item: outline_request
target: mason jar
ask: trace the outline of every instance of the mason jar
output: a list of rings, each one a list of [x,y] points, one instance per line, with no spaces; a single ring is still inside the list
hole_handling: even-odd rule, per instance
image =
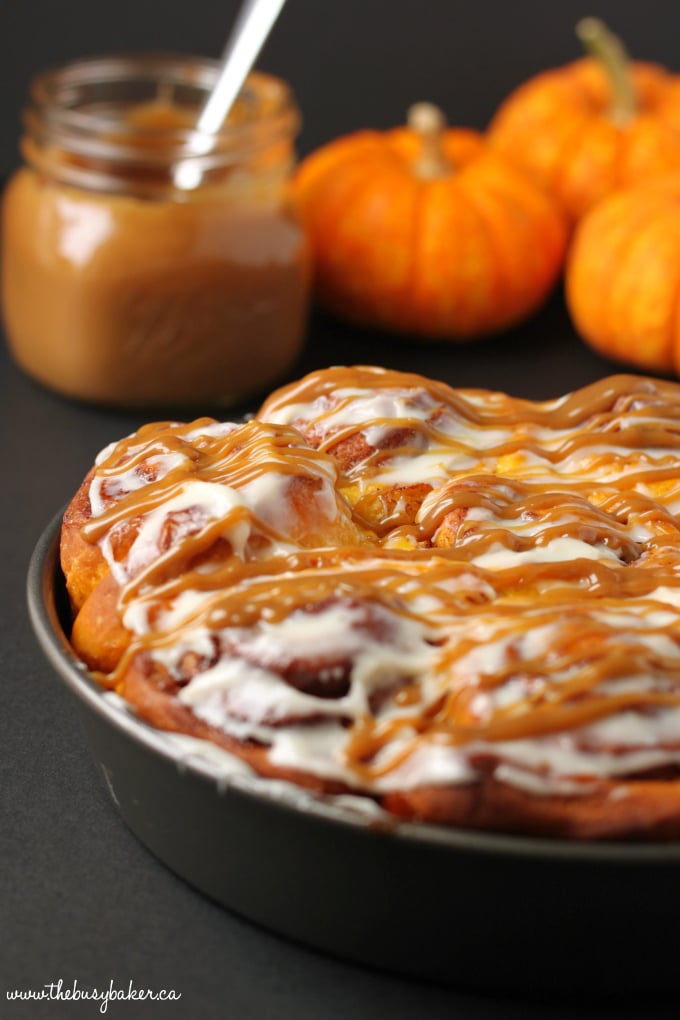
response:
[[[283,377],[303,346],[310,292],[310,257],[304,234],[287,200],[300,116],[289,86],[275,76],[251,73],[222,130],[215,136],[201,136],[194,126],[219,72],[216,62],[186,56],[146,54],[85,59],[41,74],[31,83],[21,146],[24,162],[6,185],[3,210],[2,303],[7,343],[17,364],[34,379],[68,397],[106,405],[135,406],[226,404],[259,393]]]

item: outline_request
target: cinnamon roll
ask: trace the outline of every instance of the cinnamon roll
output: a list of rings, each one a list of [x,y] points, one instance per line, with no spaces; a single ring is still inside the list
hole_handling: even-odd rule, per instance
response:
[[[487,830],[582,839],[676,839],[680,830],[680,384],[627,375],[614,376],[555,399],[537,402],[483,390],[456,390],[418,375],[362,366],[319,371],[275,392],[247,424],[200,421],[150,424],[102,451],[65,513],[61,539],[62,564],[73,611],[72,645],[103,686],[116,690],[139,716],[158,727],[216,743],[264,777],[283,779],[328,797],[340,793],[369,799],[395,818]]]

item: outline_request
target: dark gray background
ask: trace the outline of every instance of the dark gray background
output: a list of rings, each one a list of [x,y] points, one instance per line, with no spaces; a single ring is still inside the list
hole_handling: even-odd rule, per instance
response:
[[[0,461],[2,465],[0,680],[5,691],[0,726],[0,1018],[99,1016],[95,1007],[40,1002],[23,1008],[6,1001],[6,990],[39,987],[58,978],[87,987],[109,984],[174,988],[183,994],[179,1003],[153,1009],[114,1002],[107,1016],[126,1018],[152,1016],[238,1020],[346,1020],[350,1018],[497,1020],[678,1016],[675,1004],[510,1002],[403,981],[339,963],[290,944],[237,919],[188,888],[156,862],[121,824],[100,782],[70,697],[52,676],[33,640],[24,605],[25,574],[30,551],[44,525],[72,493],[99,448],[138,425],[144,417],[77,406],[40,389],[17,372],[0,344]],[[680,69],[680,5],[674,2],[600,2],[589,8],[575,2],[408,0],[289,0],[259,65],[290,80],[305,116],[298,149],[303,153],[341,133],[363,127],[396,125],[415,99],[439,102],[452,122],[484,128],[501,97],[528,75],[579,55],[573,27],[580,15],[599,14],[626,38],[632,54]],[[73,57],[124,50],[173,50],[218,56],[238,4],[213,0],[122,0],[105,4],[90,0],[1,1],[0,6],[0,176],[5,177],[17,163],[19,113],[30,77],[39,69]],[[396,340],[350,329],[315,313],[298,371],[340,361],[371,361],[426,372],[456,384],[502,388],[533,397],[553,396],[616,369],[588,351],[572,332],[559,292],[535,319],[506,336],[459,350]],[[669,916],[669,937],[674,938],[675,918]],[[532,960],[527,960],[527,988],[531,982]]]
[[[504,95],[527,76],[580,55],[573,27],[580,16],[594,13],[605,19],[626,41],[632,56],[658,61],[680,71],[679,10],[673,0],[600,0],[592,5],[566,0],[554,3],[530,0],[507,3],[489,0],[289,0],[260,59],[260,67],[288,78],[303,107],[305,125],[299,147],[304,152],[339,133],[366,126],[383,127],[398,123],[411,103],[423,99],[440,104],[452,122],[483,128]],[[233,0],[120,0],[112,4],[90,0],[4,0],[0,6],[0,45],[3,59],[0,98],[0,171],[13,166],[18,114],[31,75],[39,69],[75,57],[113,51],[163,49],[218,57],[239,5]]]

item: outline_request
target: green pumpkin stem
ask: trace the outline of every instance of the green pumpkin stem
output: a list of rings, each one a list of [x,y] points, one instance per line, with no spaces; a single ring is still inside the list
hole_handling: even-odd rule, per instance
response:
[[[637,114],[637,96],[630,69],[630,59],[622,42],[602,21],[594,17],[587,17],[580,20],[576,27],[576,32],[582,44],[588,53],[599,62],[608,78],[612,93],[612,103],[610,109],[610,116],[615,123],[623,126]]]
[[[410,107],[407,117],[408,126],[420,136],[421,142],[421,149],[418,157],[413,166],[413,170],[416,176],[425,180],[448,176],[452,173],[452,168],[444,153],[442,141],[446,123],[444,115],[440,109],[433,104],[421,102]]]

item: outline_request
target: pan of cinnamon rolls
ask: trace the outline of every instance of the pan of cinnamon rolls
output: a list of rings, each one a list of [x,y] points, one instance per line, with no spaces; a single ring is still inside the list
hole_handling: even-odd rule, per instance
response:
[[[662,889],[677,880],[680,849],[680,384],[637,376],[613,375],[566,395],[537,402],[368,365],[320,370],[273,393],[247,422],[227,423],[208,418],[150,423],[102,450],[66,509],[45,533],[31,563],[28,604],[41,646],[77,696],[108,786],[131,829],[172,868],[237,912],[319,948],[400,972],[495,987],[519,984],[518,952],[547,956],[543,925],[551,922],[580,960],[571,988],[601,981],[603,943],[622,961],[636,951],[624,984],[663,980],[663,940],[630,938],[632,903],[655,917]],[[554,944],[533,987],[552,987],[561,973]]]

